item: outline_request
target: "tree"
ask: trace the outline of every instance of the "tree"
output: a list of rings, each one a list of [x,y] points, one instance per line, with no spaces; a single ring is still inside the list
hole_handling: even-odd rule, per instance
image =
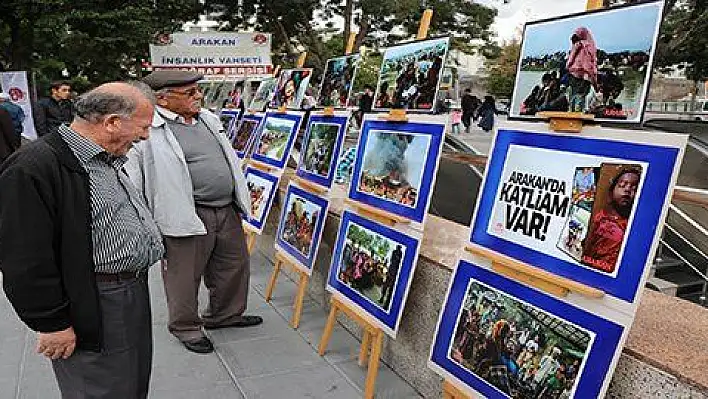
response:
[[[681,64],[685,69],[687,78],[696,82],[708,79],[708,38],[705,34],[708,29],[708,9],[702,0],[688,0],[680,2],[673,1],[671,5],[667,4],[668,10],[660,34],[657,50],[657,67],[665,68]]]
[[[492,95],[503,98],[511,98],[513,91],[517,69],[517,65],[520,52],[520,42],[513,41],[501,47],[499,54],[496,58],[490,60],[487,70],[488,75],[486,79],[486,87],[488,92]]]

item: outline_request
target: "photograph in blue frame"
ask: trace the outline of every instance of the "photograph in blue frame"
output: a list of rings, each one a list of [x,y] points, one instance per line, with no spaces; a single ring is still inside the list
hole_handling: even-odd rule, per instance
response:
[[[478,202],[476,214],[473,219],[470,238],[471,242],[531,265],[542,268],[553,273],[596,288],[631,304],[636,300],[645,268],[651,252],[655,234],[663,213],[664,202],[673,179],[674,168],[680,153],[679,148],[587,137],[575,137],[500,128],[497,135]],[[549,173],[558,173],[558,168],[548,170],[558,157],[578,156],[579,161],[562,169],[569,173],[568,180],[572,180],[575,166],[601,166],[582,163],[582,158],[604,158],[628,164],[644,165],[640,183],[635,195],[634,207],[628,220],[615,270],[610,274],[588,267],[569,257],[549,255],[554,251],[548,244],[545,250],[538,250],[542,244],[536,246],[522,245],[489,232],[489,228],[500,228],[499,221],[493,219],[497,207],[505,204],[496,197],[504,187],[503,176],[507,163],[517,163],[521,160],[527,164],[532,163],[539,168],[547,168]],[[553,151],[556,155],[547,155],[539,162],[532,159],[508,159],[509,152],[519,148],[527,148],[533,151]],[[548,240],[554,247],[556,240]]]
[[[343,214],[337,239],[332,257],[327,286],[328,290],[342,296],[372,317],[389,336],[395,337],[417,261],[420,240],[365,218],[347,210]]]
[[[245,221],[259,233],[262,231],[272,205],[279,182],[279,178],[257,169],[248,167],[245,171],[247,186],[251,199],[251,208],[248,213],[250,217]]]
[[[364,122],[359,141],[349,192],[349,198],[401,216],[419,223],[423,222],[429,206],[441,152],[445,127],[445,123],[393,122],[369,119]]]
[[[447,373],[475,391],[489,398],[535,398],[543,392],[558,394],[566,389],[570,398],[599,398],[606,380],[611,376],[614,358],[621,353],[618,349],[624,330],[622,326],[559,300],[548,294],[536,290],[461,259],[453,277],[438,324],[430,359],[432,367],[443,374]],[[555,385],[564,382],[560,389]]]
[[[286,113],[267,112],[263,121],[258,138],[255,142],[252,155],[252,159],[272,166],[279,169],[284,169],[295,141],[302,119],[302,114],[290,112]]]
[[[222,109],[220,113],[220,117],[223,127],[224,133],[231,142],[235,133],[235,128],[238,124],[238,119],[240,114],[240,110],[234,109]]]
[[[331,188],[349,120],[348,116],[332,116],[314,115],[309,118],[308,125],[301,151],[301,158],[296,171],[297,176],[327,188]]]
[[[249,153],[251,148],[258,137],[259,130],[263,117],[258,115],[245,115],[242,119],[232,138],[232,145],[238,157],[242,159],[246,157]]]
[[[311,273],[315,262],[324,224],[327,216],[329,201],[294,185],[290,184],[286,193],[276,238],[277,245],[298,261],[303,268]]]

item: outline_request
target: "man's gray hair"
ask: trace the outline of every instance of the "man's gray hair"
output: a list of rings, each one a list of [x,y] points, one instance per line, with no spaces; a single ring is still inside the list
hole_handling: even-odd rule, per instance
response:
[[[128,117],[132,116],[141,100],[135,94],[125,90],[117,90],[102,86],[89,91],[80,96],[76,102],[74,107],[77,116],[91,123],[98,123],[105,117],[112,114]],[[154,105],[156,102],[156,98],[149,86],[139,81],[129,81],[124,83],[138,90],[144,98]]]

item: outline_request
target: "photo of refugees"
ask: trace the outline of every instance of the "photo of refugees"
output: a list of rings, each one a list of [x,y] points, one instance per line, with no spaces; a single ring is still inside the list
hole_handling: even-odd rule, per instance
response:
[[[581,261],[582,251],[582,243],[586,236],[589,226],[591,213],[595,200],[597,188],[596,183],[599,177],[600,171],[600,167],[580,167],[576,169],[573,179],[571,205],[567,222],[563,229],[561,236],[558,243],[558,248],[565,252],[577,261]]]
[[[298,133],[295,131],[296,120],[288,119],[270,116],[267,117],[256,147],[255,153],[266,158],[268,158],[278,162],[282,161],[285,155],[291,135]]]
[[[232,143],[233,148],[240,154],[246,152],[247,146],[251,140],[252,135],[256,132],[258,125],[258,121],[250,119],[244,118],[238,128],[235,135],[233,136]]]
[[[630,218],[635,207],[636,197],[642,177],[642,167],[638,165],[602,163],[598,179],[596,197],[593,205],[589,228],[585,239],[582,244],[583,249],[581,263],[598,270],[608,273],[615,272],[628,227]]]
[[[600,120],[637,122],[641,120],[648,88],[662,11],[663,3],[649,3],[549,21],[526,24],[510,116],[533,116],[542,111],[580,112],[593,115]],[[623,27],[618,35],[618,27]]]
[[[356,183],[358,191],[389,201],[412,208],[416,207],[419,192],[428,155],[431,138],[427,135],[396,131],[370,130],[364,151],[361,173]]]
[[[278,82],[277,78],[270,78],[262,80],[248,108],[257,112],[260,112],[264,111],[271,100],[275,91]]]
[[[459,314],[449,354],[451,359],[500,391],[509,398],[520,399],[550,399],[573,398],[578,379],[588,354],[592,338],[590,333],[568,322],[517,299],[472,279]]]
[[[273,181],[266,179],[250,170],[246,172],[247,187],[250,193],[251,201],[251,219],[260,223],[263,219],[265,210],[274,187],[277,182],[277,179]]]
[[[270,105],[271,108],[278,108],[282,106],[291,109],[300,109],[312,74],[312,69],[286,69],[281,72]]]
[[[310,259],[310,252],[313,246],[313,236],[317,226],[320,217],[323,213],[323,208],[319,205],[314,203],[290,190],[289,190],[285,207],[285,213],[280,223],[280,227],[278,241],[285,243],[302,255],[306,259]]]
[[[357,66],[360,57],[358,54],[330,59],[327,62],[326,67],[320,89],[317,105],[321,107],[325,107],[329,106],[339,108],[343,108],[347,107],[348,100],[354,83]]]
[[[435,101],[449,45],[449,37],[415,42],[389,48],[385,51],[374,99],[374,109],[380,109],[401,108],[419,110],[432,110]]]
[[[310,126],[309,134],[306,143],[304,143],[305,153],[301,168],[310,173],[318,175],[327,178],[332,167],[332,157],[335,151],[335,147],[340,129],[340,125],[327,123],[317,123],[313,122]]]
[[[352,221],[348,226],[340,263],[337,268],[337,277],[339,281],[353,289],[378,307],[389,313],[391,301],[396,288],[396,284],[405,254],[406,248],[399,243],[376,232],[359,225]]]

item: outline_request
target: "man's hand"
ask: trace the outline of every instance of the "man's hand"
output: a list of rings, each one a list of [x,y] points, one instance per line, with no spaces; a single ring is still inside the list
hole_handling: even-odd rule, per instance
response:
[[[53,360],[56,360],[60,358],[66,359],[70,357],[74,351],[76,346],[76,336],[72,327],[70,327],[64,330],[51,333],[38,333],[37,353],[40,353]]]

